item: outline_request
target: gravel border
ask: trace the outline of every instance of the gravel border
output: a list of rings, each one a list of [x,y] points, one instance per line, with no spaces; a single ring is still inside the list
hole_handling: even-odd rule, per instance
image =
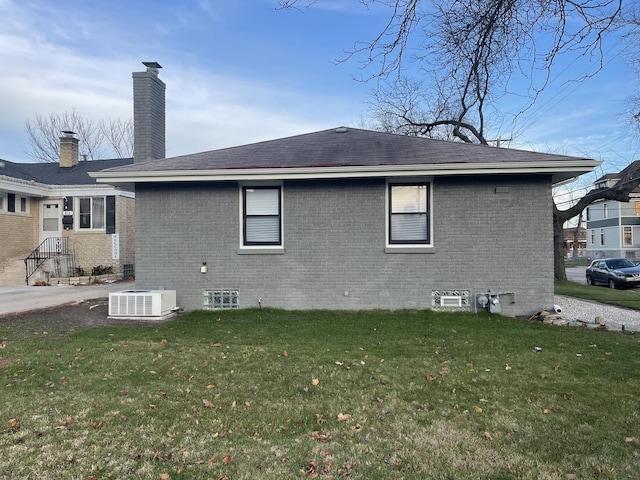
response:
[[[554,295],[554,304],[561,308],[560,315],[565,319],[574,322],[580,322],[593,327],[600,326],[596,319],[600,317],[604,318],[605,326],[608,330],[621,331],[623,330],[640,332],[640,311],[613,306],[566,296]]]

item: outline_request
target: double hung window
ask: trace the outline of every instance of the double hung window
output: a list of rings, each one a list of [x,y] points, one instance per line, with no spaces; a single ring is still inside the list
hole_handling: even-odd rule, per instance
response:
[[[413,244],[426,245],[431,244],[430,233],[429,202],[429,183],[398,184],[388,184],[389,221],[388,230],[388,244],[393,245],[409,245]]]
[[[258,187],[243,187],[242,191],[243,201],[243,246],[282,246],[281,219],[281,186],[260,186]]]
[[[78,199],[78,227],[81,229],[90,229],[99,230],[105,228],[105,197],[82,197]]]

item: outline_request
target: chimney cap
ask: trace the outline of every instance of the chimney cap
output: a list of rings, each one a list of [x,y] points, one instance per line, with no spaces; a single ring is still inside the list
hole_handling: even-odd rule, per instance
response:
[[[157,70],[163,67],[157,62],[146,62],[142,61],[143,65],[147,67],[148,70]]]
[[[74,132],[70,130],[62,130],[61,133],[62,133],[67,137],[71,137],[75,135],[75,132]]]

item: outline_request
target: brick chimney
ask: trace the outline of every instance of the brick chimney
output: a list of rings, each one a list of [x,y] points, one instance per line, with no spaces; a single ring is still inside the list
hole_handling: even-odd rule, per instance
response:
[[[165,93],[166,85],[158,76],[160,64],[156,62],[142,62],[146,68],[146,72],[133,72],[134,122],[134,163],[157,159],[165,158],[166,154],[165,145]]]
[[[78,148],[79,140],[75,137],[75,133],[71,131],[62,131],[62,136],[59,137],[60,143],[60,168],[68,168],[75,167],[78,163],[78,154],[79,150]]]

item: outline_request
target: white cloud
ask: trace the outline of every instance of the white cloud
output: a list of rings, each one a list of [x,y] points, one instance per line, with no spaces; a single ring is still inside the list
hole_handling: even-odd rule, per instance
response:
[[[55,10],[48,11],[52,17],[45,23],[40,21],[38,12],[29,11],[26,5],[0,0],[0,14],[10,12],[10,20],[0,37],[0,103],[9,115],[0,115],[0,157],[13,160],[25,160],[23,153],[28,148],[23,131],[24,122],[37,116],[68,111],[74,108],[82,115],[96,121],[114,118],[129,118],[133,112],[131,71],[143,71],[142,60],[156,60],[168,67],[160,71],[160,76],[167,84],[167,155],[179,155],[332,127],[347,122],[346,116],[357,107],[358,99],[327,95],[317,95],[302,88],[284,90],[282,86],[265,79],[224,75],[224,66],[217,65],[219,72],[214,75],[204,70],[193,55],[186,55],[168,48],[159,50],[151,58],[152,49],[137,45],[126,47],[127,32],[119,32],[113,26],[108,32],[111,52],[103,53],[100,29],[86,27],[88,12],[72,16],[70,30],[53,27],[47,31],[45,24],[58,24]],[[202,0],[200,4],[215,16],[214,6]]]

